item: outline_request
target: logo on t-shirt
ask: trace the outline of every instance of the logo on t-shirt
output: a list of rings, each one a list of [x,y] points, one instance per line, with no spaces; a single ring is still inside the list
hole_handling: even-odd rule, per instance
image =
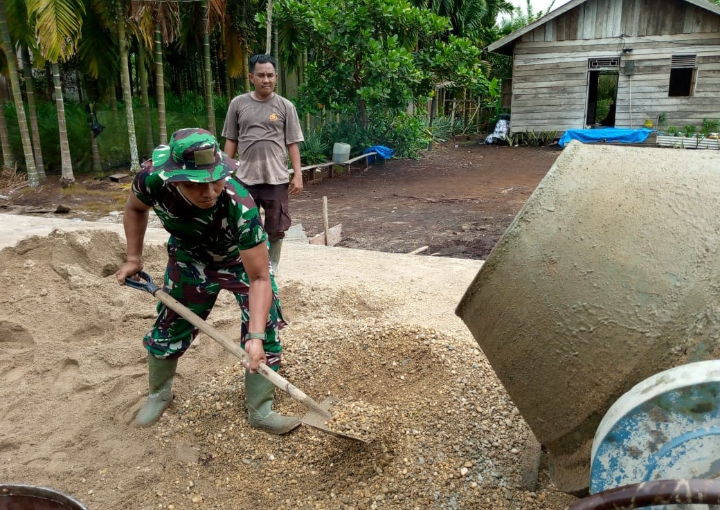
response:
[[[273,122],[277,121],[278,117],[279,116],[275,113],[271,113],[269,117],[269,120]]]

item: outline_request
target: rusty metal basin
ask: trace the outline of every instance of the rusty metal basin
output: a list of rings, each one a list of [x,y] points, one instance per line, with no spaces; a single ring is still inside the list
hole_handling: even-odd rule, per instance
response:
[[[469,328],[532,431],[548,451],[552,479],[559,489],[576,495],[587,491],[589,483],[590,451],[594,434],[603,416],[616,399],[639,382],[660,371],[692,361],[711,359],[720,353],[720,151],[584,145],[573,141],[558,159],[506,231],[467,290],[456,311]]]

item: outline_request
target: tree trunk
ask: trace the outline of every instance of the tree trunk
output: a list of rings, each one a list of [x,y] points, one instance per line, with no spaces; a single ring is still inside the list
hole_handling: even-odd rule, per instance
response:
[[[146,145],[145,149],[147,157],[150,157],[155,147],[153,136],[153,131],[152,120],[149,102],[148,87],[148,78],[147,74],[144,43],[139,40],[138,47],[138,65],[141,96],[144,119],[144,127],[146,134]]]
[[[25,159],[28,184],[32,187],[39,187],[39,179],[34,162],[33,151],[25,113],[23,99],[16,66],[14,48],[11,41],[6,18],[6,14],[4,0],[0,0],[0,33],[7,60],[7,64],[10,77],[14,101],[15,103]]]
[[[224,62],[224,78],[225,94],[228,105],[234,97],[233,92],[232,81],[229,75],[228,67],[227,62],[227,58]]]
[[[273,0],[267,0],[267,8],[266,31],[266,50],[265,54],[270,55],[272,48],[272,22],[273,4]]]
[[[303,51],[301,58],[301,76],[300,85],[304,84],[306,80],[306,72],[308,61],[308,52],[306,47]],[[311,123],[311,117],[310,112],[306,112],[305,117],[305,123],[306,133],[310,133]]]
[[[132,96],[131,92],[128,59],[128,46],[125,29],[124,19],[120,19],[117,23],[118,34],[120,46],[122,81],[123,97],[125,103],[131,162],[130,167],[130,172],[135,175],[140,169],[134,122],[134,116],[132,108]]]
[[[208,129],[214,136],[216,132],[215,121],[213,90],[213,77],[210,53],[208,18],[209,14],[208,0],[204,0],[203,11],[203,64],[205,80],[204,79],[205,93],[205,100],[207,117]]]
[[[5,101],[0,98],[0,144],[2,149],[3,161],[3,166],[6,171],[13,172],[14,170],[14,159],[11,145],[10,144],[8,136],[8,131],[6,119],[4,111]]]
[[[27,45],[23,44],[22,47],[23,71],[25,81],[28,104],[28,112],[32,134],[32,139],[36,169],[38,176],[41,181],[46,179],[42,154],[40,134],[38,125],[36,104],[35,100],[33,76],[32,75],[32,66]]]
[[[155,28],[155,39],[154,43],[155,63],[156,83],[158,118],[160,144],[168,144],[166,121],[164,86],[164,79],[163,60],[160,24],[158,23]]]
[[[58,118],[59,136],[61,152],[61,176],[60,183],[63,188],[68,187],[75,183],[70,153],[67,129],[64,108],[64,104],[61,79],[60,74],[60,66],[56,63],[51,63],[53,74],[54,91]]]
[[[243,49],[244,67],[245,72],[244,75],[244,92],[250,92],[251,88],[250,89],[249,70],[249,52],[247,47]]]
[[[117,121],[118,108],[117,105],[116,91],[115,80],[111,80],[113,81],[107,86],[106,93],[107,99],[110,105],[111,113],[112,111],[113,120]]]
[[[102,171],[101,161],[100,157],[98,144],[97,139],[91,129],[90,135],[91,139],[92,163],[93,172],[97,173],[101,173]]]
[[[281,95],[286,96],[286,89],[283,77],[280,59],[279,57],[278,40],[278,34],[276,26],[273,30],[274,37],[273,42],[273,56],[275,60],[276,74],[280,81],[280,85]]]

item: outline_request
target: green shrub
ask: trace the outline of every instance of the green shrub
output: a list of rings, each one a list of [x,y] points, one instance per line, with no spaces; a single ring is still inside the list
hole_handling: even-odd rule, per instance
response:
[[[712,120],[707,118],[703,120],[701,128],[701,133],[706,136],[711,133],[715,133],[720,131],[720,120]]]
[[[330,145],[324,140],[321,131],[317,129],[312,131],[306,136],[305,141],[301,142],[299,145],[300,152],[303,164],[305,166],[322,163],[330,160]]]

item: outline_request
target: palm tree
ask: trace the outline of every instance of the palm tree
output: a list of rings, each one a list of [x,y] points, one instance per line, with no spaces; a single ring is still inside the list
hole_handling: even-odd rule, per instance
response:
[[[98,85],[101,90],[114,89],[114,77],[119,73],[119,53],[117,44],[109,28],[112,24],[112,16],[107,4],[96,0],[84,0],[86,8],[86,14],[83,21],[82,37],[78,45],[78,55],[83,71],[94,79],[98,80]],[[102,169],[97,138],[97,133],[93,132],[91,127],[89,134],[92,152],[93,170],[99,173]],[[95,106],[88,103],[87,107],[90,118],[94,117]],[[118,111],[115,106],[114,113]],[[110,96],[114,99],[114,93]]]
[[[46,175],[44,169],[44,163],[42,155],[41,143],[37,115],[37,110],[36,106],[30,52],[27,45],[23,43],[22,48],[22,54],[23,72],[26,89],[26,93],[28,105],[28,111],[30,123],[36,168],[38,176],[41,181],[46,179]]]
[[[17,112],[18,120],[25,159],[28,184],[32,187],[39,187],[39,178],[35,166],[32,146],[25,114],[24,105],[15,60],[14,46],[11,41],[6,16],[5,0],[0,0],[0,35],[2,38],[3,47],[6,57],[13,95]]]
[[[11,172],[14,170],[14,158],[8,135],[8,129],[4,111],[5,103],[4,99],[0,97],[0,147],[2,151],[3,161],[3,166],[4,170]],[[0,51],[0,74],[4,82],[7,75],[7,62],[4,51]]]
[[[266,9],[266,49],[265,54],[270,55],[272,48],[272,20],[273,8],[274,0],[267,0]]]
[[[51,63],[58,120],[61,155],[61,161],[62,173],[60,182],[63,187],[70,186],[75,182],[70,154],[64,110],[64,104],[60,77],[59,60],[66,60],[74,54],[80,34],[85,7],[81,0],[65,0],[58,2],[51,0],[28,0],[27,5],[29,19],[35,19],[35,31],[40,51],[43,57]]]
[[[125,6],[123,4],[123,0],[115,1],[116,31],[119,43],[121,62],[121,81],[125,105],[130,153],[130,172],[134,174],[140,171],[140,167],[132,105],[132,96],[130,80],[128,52],[128,41],[126,31]]]
[[[25,0],[6,0],[6,9],[8,26],[12,41],[16,42],[21,50],[22,66],[28,105],[28,111],[36,169],[38,177],[41,181],[46,179],[44,168],[38,124],[32,73],[32,61],[30,57],[30,49],[35,49],[36,45],[34,30],[29,21]]]
[[[208,129],[212,134],[216,134],[213,92],[213,81],[210,54],[209,34],[211,31],[208,0],[203,0],[203,63],[205,79],[204,81],[205,89],[206,110],[208,123]]]
[[[149,48],[153,47],[155,70],[155,84],[157,100],[159,133],[159,144],[167,144],[168,140],[167,134],[165,100],[164,91],[165,87],[163,57],[163,42],[167,45],[176,39],[180,25],[179,8],[177,2],[151,1],[132,2],[132,18],[136,22],[141,37],[139,44],[144,44]]]
[[[140,81],[141,96],[146,135],[146,154],[151,155],[155,146],[153,136],[152,120],[150,112],[150,108],[148,90],[148,77],[146,65],[145,50],[143,40],[138,40],[138,69]]]
[[[4,170],[11,172],[14,170],[14,159],[11,145],[9,141],[7,123],[4,111],[5,101],[0,98],[0,145],[2,150],[3,162],[3,166]]]

